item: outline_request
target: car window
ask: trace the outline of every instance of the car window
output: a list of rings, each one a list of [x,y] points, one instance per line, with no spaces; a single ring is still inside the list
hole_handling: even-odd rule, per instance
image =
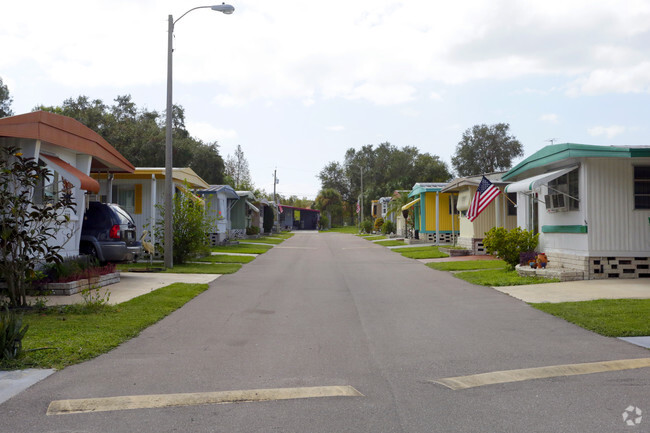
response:
[[[111,207],[116,213],[119,219],[119,224],[130,224],[128,223],[134,224],[134,222],[130,215],[123,209],[119,206],[115,205]]]
[[[108,221],[107,217],[101,206],[92,206],[85,212],[84,220],[92,227],[102,227],[106,225]]]

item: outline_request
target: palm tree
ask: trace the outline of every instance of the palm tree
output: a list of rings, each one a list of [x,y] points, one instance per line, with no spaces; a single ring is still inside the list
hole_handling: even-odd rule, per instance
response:
[[[342,198],[340,193],[336,190],[332,188],[326,188],[321,190],[315,201],[314,206],[317,209],[326,212],[329,223],[329,228],[331,228],[332,220],[332,211],[339,213],[342,209]]]
[[[391,217],[389,216],[394,215],[396,220],[401,214],[406,220],[407,216],[403,214],[402,207],[410,202],[411,200],[408,196],[409,191],[405,190],[399,190],[395,191],[391,200],[388,205],[387,213],[387,217]],[[406,230],[406,223],[404,226],[404,230]],[[403,236],[406,236],[406,233],[402,233]]]

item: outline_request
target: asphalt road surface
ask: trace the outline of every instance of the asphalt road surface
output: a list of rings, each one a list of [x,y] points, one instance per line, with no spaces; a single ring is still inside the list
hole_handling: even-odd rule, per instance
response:
[[[563,373],[580,370],[580,366],[561,369],[552,377],[493,384],[455,390],[434,381],[447,378],[508,370],[650,357],[649,351],[615,339],[601,337],[538,311],[522,302],[489,288],[474,286],[349,234],[298,234],[233,274],[215,280],[207,291],[136,338],[94,360],[59,371],[0,406],[0,432],[462,432],[650,432],[650,367],[567,376]],[[267,390],[282,399],[267,401],[240,401],[262,392],[228,394],[235,403],[206,404],[205,396],[227,391]],[[46,414],[51,403],[78,399],[96,412]],[[323,389],[354,389],[358,394],[298,399]],[[106,411],[105,400],[86,400],[114,397],[123,407]],[[151,403],[152,407],[138,408],[142,401]],[[167,397],[176,404],[161,404]]]

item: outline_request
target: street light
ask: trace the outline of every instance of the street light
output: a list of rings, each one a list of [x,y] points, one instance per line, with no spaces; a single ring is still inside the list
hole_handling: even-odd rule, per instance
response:
[[[165,214],[164,229],[164,257],[165,267],[169,268],[173,268],[173,236],[172,232],[173,212],[173,169],[172,171],[173,164],[172,159],[173,155],[172,148],[172,66],[173,38],[174,26],[178,21],[190,12],[197,9],[208,8],[226,14],[231,14],[235,11],[233,6],[224,3],[220,5],[204,6],[195,7],[187,11],[176,20],[174,21],[172,14],[168,16],[168,50],[167,55],[168,59],[167,72],[167,92],[166,117],[165,169],[165,197],[164,210]]]

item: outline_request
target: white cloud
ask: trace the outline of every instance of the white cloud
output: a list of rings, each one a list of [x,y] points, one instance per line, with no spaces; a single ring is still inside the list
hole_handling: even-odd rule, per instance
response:
[[[384,85],[380,85],[369,83],[365,83],[353,89],[346,97],[353,100],[360,99],[368,100],[378,105],[392,105],[405,103],[414,100],[415,88],[409,85],[398,84]]]
[[[435,92],[431,92],[429,96],[430,99],[433,100],[438,101],[442,101],[443,99],[443,98],[440,94]]]
[[[591,72],[587,75],[570,82],[567,91],[568,96],[593,95],[608,93],[650,93],[650,62],[643,62],[631,67],[625,67],[613,69],[598,69]]]
[[[626,127],[618,125],[613,125],[611,126],[596,126],[588,129],[588,132],[590,135],[595,137],[604,136],[609,139],[613,138],[625,132],[626,132]]]
[[[458,84],[474,80],[517,78],[531,75],[561,77],[571,82],[566,89],[571,94],[590,94],[606,92],[650,92],[650,66],[646,59],[647,35],[650,30],[650,2],[643,0],[600,1],[576,0],[509,0],[448,2],[379,0],[333,1],[327,7],[299,0],[285,0],[281,12],[272,10],[265,0],[250,0],[237,6],[234,14],[228,16],[207,10],[197,10],[177,22],[174,33],[174,83],[210,83],[215,93],[205,96],[223,106],[240,106],[255,100],[295,98],[308,104],[321,98],[361,99],[380,105],[402,104],[414,100],[418,84],[429,82]],[[112,86],[127,88],[137,85],[165,86],[166,73],[167,17],[171,12],[176,20],[188,9],[171,0],[132,2],[121,0],[70,0],[64,8],[43,0],[11,2],[3,6],[3,24],[0,34],[0,71],[27,65],[59,86],[90,88]]]
[[[235,130],[218,128],[208,123],[202,122],[194,122],[188,121],[186,125],[187,129],[192,132],[195,138],[197,138],[205,142],[211,142],[216,141],[220,142],[224,140],[232,140],[237,138],[238,134]]]
[[[545,122],[555,124],[557,124],[559,121],[558,115],[553,113],[547,113],[549,114],[544,114],[540,116],[539,120]]]
[[[345,130],[345,127],[341,125],[334,125],[326,128],[328,130],[334,132],[340,132]]]

